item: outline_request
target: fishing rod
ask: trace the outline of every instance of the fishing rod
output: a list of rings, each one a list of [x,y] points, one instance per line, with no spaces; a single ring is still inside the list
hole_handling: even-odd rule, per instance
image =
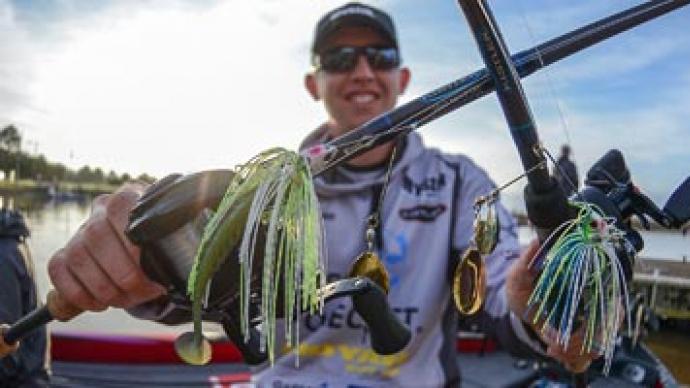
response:
[[[371,120],[358,128],[326,143],[314,146],[302,152],[309,160],[313,175],[317,175],[379,145],[417,129],[421,126],[492,92],[495,88],[494,81],[486,69],[482,69],[440,87]],[[520,52],[512,57],[512,62],[519,77],[526,77],[545,67],[584,49],[632,28],[689,4],[690,0],[652,0],[604,18]]]
[[[422,125],[483,96],[494,90],[494,82],[488,71],[484,69],[443,86],[370,121],[359,128],[328,143],[307,149],[303,154],[307,157],[312,174],[317,175],[357,155],[418,128]],[[657,0],[648,2],[590,24],[515,55],[511,61],[515,63],[517,75],[524,77],[554,62],[624,31],[688,4],[690,0]],[[54,318],[68,320],[80,312],[68,306],[63,306],[57,293],[57,298],[49,299],[47,305],[29,314],[5,331],[3,337],[6,344],[14,343],[36,327],[49,322]],[[165,187],[176,180],[180,176],[162,180],[153,185],[152,189]],[[147,198],[152,200],[161,193],[150,189],[151,194]],[[180,208],[190,204],[177,203]],[[166,209],[172,213],[180,215],[172,209]],[[525,158],[531,157],[526,150]],[[198,201],[196,197],[189,201]],[[159,225],[163,230],[166,225]],[[186,217],[190,215],[182,211]],[[544,175],[538,172],[538,176]]]

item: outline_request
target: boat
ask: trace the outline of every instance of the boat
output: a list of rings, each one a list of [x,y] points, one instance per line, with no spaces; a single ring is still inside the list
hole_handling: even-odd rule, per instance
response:
[[[60,388],[111,387],[144,387],[165,388],[182,387],[245,388],[252,387],[250,369],[242,360],[240,352],[230,341],[219,337],[212,340],[213,357],[210,363],[204,366],[187,365],[179,359],[174,350],[174,335],[126,335],[55,332],[51,334],[52,375],[51,386]],[[495,341],[478,332],[459,330],[456,344],[457,360],[463,379],[463,387],[477,388],[484,387],[526,387],[567,386],[571,374],[554,364],[516,359],[500,348]],[[614,358],[610,376],[602,376],[595,366],[589,374],[591,386],[624,387],[643,386],[663,388],[677,386],[674,379],[662,363],[642,344],[633,345],[629,339],[621,342]]]
[[[653,314],[662,319],[681,319],[686,320],[690,319],[690,263],[674,260],[637,260],[633,277],[633,289],[645,302]]]
[[[106,334],[63,332],[52,332],[51,337],[51,387],[67,388],[104,387],[234,387],[238,388],[249,382],[251,375],[248,368],[242,361],[242,357],[239,351],[230,341],[216,340],[212,342],[213,357],[210,363],[204,366],[194,366],[185,364],[176,354],[174,348],[175,336],[154,334],[138,335]]]

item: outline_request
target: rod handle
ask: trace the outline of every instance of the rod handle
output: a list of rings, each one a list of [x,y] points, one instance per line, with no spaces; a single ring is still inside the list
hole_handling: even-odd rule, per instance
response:
[[[55,290],[51,290],[48,294],[46,304],[21,318],[4,331],[0,343],[0,349],[4,346],[12,346],[32,331],[54,320],[63,321],[68,321],[80,314],[83,310],[69,303]]]
[[[54,289],[48,292],[46,306],[48,308],[53,319],[63,322],[69,321],[84,311],[80,308],[75,306],[65,300],[57,290]]]

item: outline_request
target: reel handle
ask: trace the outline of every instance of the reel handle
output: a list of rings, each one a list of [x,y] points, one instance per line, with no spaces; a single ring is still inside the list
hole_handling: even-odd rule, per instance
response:
[[[383,355],[388,355],[396,353],[402,350],[409,342],[411,338],[410,330],[401,323],[391,309],[387,301],[386,295],[381,288],[369,279],[360,279],[367,283],[366,288],[360,293],[352,296],[353,305],[355,309],[367,324],[370,331],[372,347],[376,353]]]
[[[333,282],[324,287],[321,291],[325,301],[345,295],[351,295],[354,308],[368,326],[370,332],[372,348],[378,355],[389,355],[401,351],[409,342],[411,338],[411,332],[405,325],[400,322],[388,303],[387,297],[382,288],[368,278],[362,277],[354,277]]]

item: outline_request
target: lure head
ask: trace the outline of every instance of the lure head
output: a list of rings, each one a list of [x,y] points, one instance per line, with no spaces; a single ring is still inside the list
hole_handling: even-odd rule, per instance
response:
[[[480,254],[485,255],[492,253],[497,244],[499,235],[499,220],[495,205],[496,199],[493,195],[489,197],[480,197],[475,204],[474,234],[473,236],[475,244]]]

